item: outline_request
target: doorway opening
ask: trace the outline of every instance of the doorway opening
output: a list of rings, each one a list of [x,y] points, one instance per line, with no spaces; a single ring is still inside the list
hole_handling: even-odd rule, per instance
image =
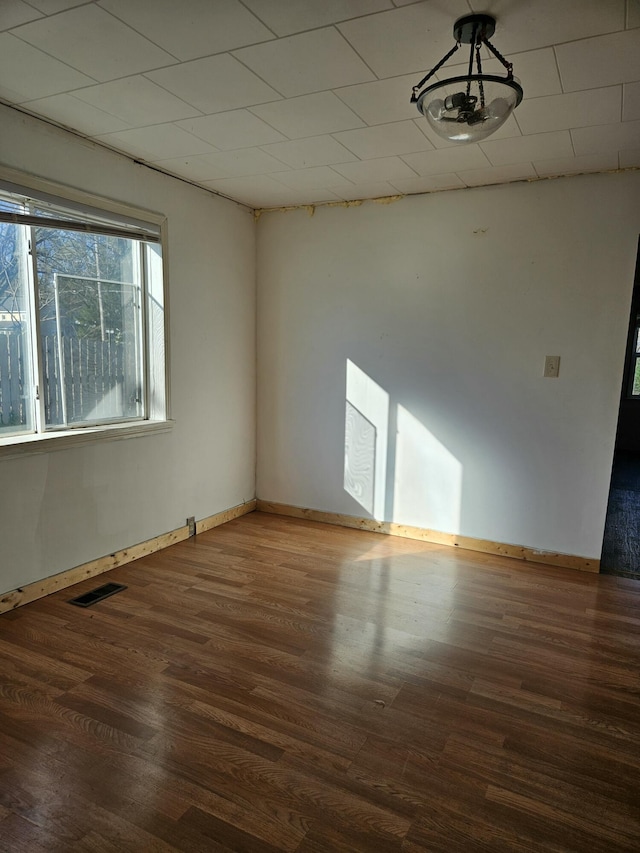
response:
[[[639,244],[632,300],[616,441],[601,560],[601,573],[640,579],[640,248]]]

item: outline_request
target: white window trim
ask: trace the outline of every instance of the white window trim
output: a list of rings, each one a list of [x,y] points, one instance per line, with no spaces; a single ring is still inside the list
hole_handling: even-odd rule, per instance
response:
[[[167,216],[53,182],[37,176],[0,166],[0,180],[12,183],[24,188],[49,194],[61,200],[98,209],[115,216],[147,222],[159,227],[162,250],[163,278],[162,282],[164,325],[163,336],[164,358],[164,415],[160,417],[156,407],[151,403],[148,419],[101,425],[92,425],[65,430],[26,434],[16,433],[10,436],[0,438],[0,460],[34,454],[44,453],[107,441],[127,439],[170,431],[175,423],[171,419],[169,324],[169,310]]]
[[[170,431],[173,427],[175,421],[167,420],[145,420],[137,422],[125,422],[121,424],[110,424],[102,426],[92,426],[54,432],[21,434],[17,433],[12,436],[0,439],[0,460],[69,449],[80,446],[103,442],[133,438]]]

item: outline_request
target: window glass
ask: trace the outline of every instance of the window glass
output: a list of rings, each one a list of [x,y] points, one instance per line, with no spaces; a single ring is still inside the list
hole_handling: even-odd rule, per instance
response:
[[[33,385],[30,354],[31,344],[31,331],[28,276],[28,246],[23,228],[9,223],[0,222],[0,436],[33,430],[33,412],[30,389]]]
[[[629,397],[640,397],[640,314],[636,319],[637,324],[632,336],[631,355],[630,370],[629,393]]]
[[[44,396],[45,422],[48,428],[87,422],[139,418],[144,416],[145,377],[143,368],[144,356],[142,345],[142,310],[139,243],[125,238],[39,227],[35,228]]]

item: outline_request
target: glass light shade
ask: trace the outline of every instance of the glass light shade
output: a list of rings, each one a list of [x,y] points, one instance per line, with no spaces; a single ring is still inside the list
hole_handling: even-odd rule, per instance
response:
[[[522,100],[523,92],[518,80],[492,75],[476,75],[453,77],[431,85],[419,95],[416,104],[436,134],[449,141],[464,143],[478,142],[488,137],[503,124]]]

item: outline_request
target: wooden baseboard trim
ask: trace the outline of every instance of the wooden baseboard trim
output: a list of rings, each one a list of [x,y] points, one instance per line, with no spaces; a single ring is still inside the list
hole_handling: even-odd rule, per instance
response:
[[[144,556],[146,556],[189,538],[189,530],[187,525],[138,544],[35,582],[0,595],[0,614],[16,608],[87,579],[104,573]],[[196,522],[196,533],[199,534],[253,511],[256,509],[256,501],[252,500]]]
[[[299,507],[260,500],[256,501],[258,511],[314,521],[416,540],[518,559],[524,561],[594,573],[599,573],[601,561],[578,556],[538,550],[525,547],[507,544],[399,524]]]
[[[256,510],[257,501],[253,499],[229,509],[208,517],[196,522],[196,533],[200,534]]]

